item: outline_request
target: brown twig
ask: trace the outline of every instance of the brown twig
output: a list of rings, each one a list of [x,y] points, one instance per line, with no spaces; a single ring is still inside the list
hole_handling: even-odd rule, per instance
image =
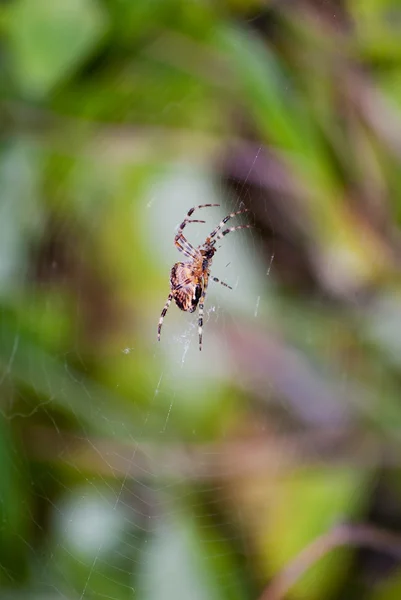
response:
[[[366,525],[352,525],[342,524],[333,528],[316,539],[307,546],[277,575],[273,579],[260,596],[259,600],[282,600],[288,591],[311,566],[336,547],[345,546],[362,546],[381,551],[401,560],[401,537],[392,533]]]

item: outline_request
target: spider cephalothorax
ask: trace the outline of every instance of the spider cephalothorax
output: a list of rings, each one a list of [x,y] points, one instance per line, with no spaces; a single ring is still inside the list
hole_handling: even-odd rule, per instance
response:
[[[206,239],[204,243],[195,248],[187,240],[182,233],[187,223],[205,223],[201,220],[191,220],[190,217],[196,209],[215,206],[219,204],[206,204],[194,207],[189,210],[186,217],[180,226],[174,241],[176,248],[191,260],[185,262],[178,262],[172,267],[170,275],[170,292],[160,317],[158,327],[158,340],[160,341],[161,329],[164,317],[173,298],[180,310],[193,313],[199,304],[198,328],[199,332],[199,348],[202,349],[202,334],[204,305],[213,257],[217,250],[215,246],[216,242],[229,233],[239,229],[252,227],[252,225],[242,225],[222,230],[223,225],[231,218],[248,210],[246,209],[232,213],[225,217]],[[212,280],[232,289],[229,285],[212,276]]]

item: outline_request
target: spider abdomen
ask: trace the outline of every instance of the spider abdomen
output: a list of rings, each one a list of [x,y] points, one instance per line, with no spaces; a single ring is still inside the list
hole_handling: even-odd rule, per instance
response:
[[[191,313],[195,311],[202,293],[202,289],[201,278],[196,275],[193,269],[193,265],[189,263],[180,262],[175,264],[171,270],[170,278],[171,290],[176,305],[182,310]]]
[[[201,294],[202,289],[200,284],[193,286],[189,286],[186,288],[182,288],[179,290],[173,290],[173,297],[177,306],[182,310],[191,313],[195,311],[197,307]]]

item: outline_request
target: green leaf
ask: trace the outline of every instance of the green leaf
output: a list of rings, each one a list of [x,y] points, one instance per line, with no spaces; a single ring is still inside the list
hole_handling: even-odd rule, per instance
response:
[[[4,308],[1,310],[2,332],[0,338],[0,371],[5,379],[6,375],[15,383],[33,391],[42,398],[50,398],[52,407],[74,416],[78,420],[100,433],[114,436],[129,437],[137,433],[137,424],[143,422],[143,415],[139,408],[88,377],[80,374],[50,354],[32,339],[16,321],[14,314]]]
[[[300,100],[299,92],[294,86],[278,56],[258,37],[236,28],[223,26],[216,30],[215,41],[216,46],[223,54],[231,67],[241,100],[246,106],[261,134],[276,150],[285,155],[287,160],[292,162],[294,169],[311,185],[322,190],[331,190],[335,184],[332,171],[323,147],[319,140],[317,129],[305,103]]]
[[[275,572],[279,571],[310,543],[319,536],[328,531],[337,523],[349,520],[359,515],[363,507],[363,498],[367,488],[368,478],[364,472],[342,467],[334,469],[305,469],[280,480],[272,495],[273,500],[269,508],[265,533],[265,547],[266,557]],[[307,570],[294,587],[293,597],[300,600],[320,599],[338,586],[344,578],[350,560],[349,549],[341,548],[329,553]]]
[[[94,50],[105,30],[105,18],[98,5],[94,0],[19,0],[11,8],[8,17],[8,31],[15,64],[15,75],[20,86],[28,95],[41,96],[50,91],[53,86],[69,75],[74,68]]]
[[[28,547],[25,510],[27,503],[27,497],[22,484],[20,459],[11,437],[9,428],[2,414],[0,414],[0,462],[1,466],[0,491],[0,583],[9,583],[23,578],[26,566],[26,554]]]

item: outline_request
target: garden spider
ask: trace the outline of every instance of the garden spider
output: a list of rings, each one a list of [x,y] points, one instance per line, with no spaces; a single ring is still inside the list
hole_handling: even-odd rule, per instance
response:
[[[158,341],[160,341],[161,330],[164,318],[173,299],[180,309],[190,313],[194,312],[199,304],[198,326],[199,338],[199,349],[202,350],[202,334],[204,305],[213,257],[217,250],[215,246],[216,242],[232,231],[252,227],[252,225],[240,225],[222,230],[223,225],[234,216],[247,212],[249,209],[234,212],[225,217],[206,239],[204,243],[194,248],[183,235],[183,231],[187,223],[206,223],[201,220],[190,220],[191,216],[196,209],[208,207],[219,206],[219,204],[205,204],[191,208],[188,212],[186,217],[180,226],[174,240],[175,247],[191,260],[184,262],[178,262],[172,267],[170,277],[170,293],[161,314],[158,325]],[[212,280],[232,289],[229,285],[212,276]]]

